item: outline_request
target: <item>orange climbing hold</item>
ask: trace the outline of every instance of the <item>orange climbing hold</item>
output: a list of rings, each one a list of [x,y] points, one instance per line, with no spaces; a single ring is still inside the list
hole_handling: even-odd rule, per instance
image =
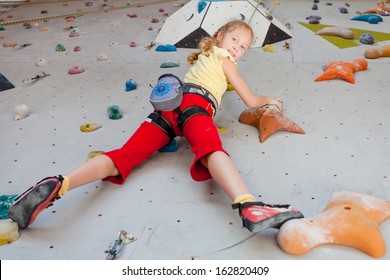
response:
[[[355,80],[353,74],[358,71],[367,70],[367,60],[364,58],[357,58],[353,62],[335,61],[331,62],[324,66],[324,73],[315,79],[315,82],[337,79],[341,79],[353,84],[355,83]]]
[[[4,42],[3,44],[3,47],[14,47],[18,44],[16,42],[12,41],[8,42]]]
[[[73,17],[68,17],[67,19],[66,17],[66,22],[71,23],[69,22],[74,22],[75,20],[75,18]]]
[[[384,46],[376,47],[371,47],[367,49],[366,50],[364,53],[365,58],[371,59],[375,59],[381,57],[390,57],[390,45],[382,45]]]
[[[266,106],[250,108],[241,113],[239,120],[241,123],[251,125],[258,128],[260,137],[260,143],[263,143],[267,138],[273,134],[278,131],[286,131],[301,134],[305,134],[304,130],[300,128],[297,124],[285,117],[276,105],[264,105]]]
[[[379,224],[390,217],[390,201],[385,200],[368,195],[346,191],[334,191],[327,206],[322,213],[310,219],[303,219],[287,221],[280,229],[277,237],[277,241],[282,250],[287,253],[297,255],[304,254],[316,247],[325,244],[334,244],[343,245],[355,248],[375,258],[380,258],[385,254],[386,248],[384,239],[379,227]]]

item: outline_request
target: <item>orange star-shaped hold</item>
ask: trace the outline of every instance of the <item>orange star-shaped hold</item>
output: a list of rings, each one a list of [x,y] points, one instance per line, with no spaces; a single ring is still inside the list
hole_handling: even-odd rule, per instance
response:
[[[241,123],[251,125],[259,129],[260,143],[263,143],[267,138],[273,134],[278,131],[285,131],[303,134],[305,133],[299,126],[290,120],[284,117],[282,113],[276,105],[265,105],[261,107],[256,107],[250,108],[241,113],[239,120]]]
[[[291,220],[282,225],[278,233],[277,240],[280,247],[287,253],[297,255],[303,254],[320,245],[325,244],[335,244],[349,246],[360,250],[373,257],[378,258],[382,257],[385,253],[386,249],[384,239],[379,227],[379,224],[390,217],[390,201],[374,197],[369,195],[346,191],[334,191],[327,206],[322,213],[310,219]]]
[[[355,80],[353,74],[358,71],[367,70],[367,60],[364,58],[357,58],[353,62],[335,61],[330,62],[325,66],[323,67],[324,73],[315,79],[315,82],[337,79],[341,79],[353,84],[355,83]]]

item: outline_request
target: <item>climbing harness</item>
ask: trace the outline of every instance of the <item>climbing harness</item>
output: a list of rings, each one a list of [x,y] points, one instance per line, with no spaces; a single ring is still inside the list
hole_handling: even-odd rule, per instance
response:
[[[177,124],[180,131],[183,131],[183,128],[187,121],[191,118],[198,115],[204,115],[213,117],[215,114],[217,101],[210,92],[198,85],[189,83],[184,83],[181,89],[184,94],[196,94],[201,96],[209,102],[212,110],[212,115],[205,109],[200,106],[196,105],[188,107],[183,110],[180,110],[179,107],[172,109],[174,111],[178,113]],[[175,132],[172,126],[168,120],[162,115],[161,111],[157,110],[147,117],[147,121],[152,123],[159,127],[163,131],[172,139],[176,136]]]
[[[215,113],[216,107],[218,104],[218,103],[214,97],[209,91],[202,87],[198,85],[190,83],[185,83],[182,89],[184,93],[188,93],[197,94],[203,96],[206,100],[212,104],[213,110],[213,116]]]
[[[183,132],[183,128],[187,121],[191,118],[198,115],[204,115],[209,116],[209,113],[203,108],[199,106],[191,106],[181,111],[179,111],[179,116],[177,120],[177,124],[181,132],[182,130]]]
[[[137,238],[134,236],[129,236],[127,232],[125,230],[121,230],[119,233],[118,238],[112,242],[109,246],[108,254],[106,258],[106,260],[114,260],[116,257],[122,250],[124,246],[125,245],[130,243],[136,241]]]
[[[169,122],[161,113],[157,111],[152,113],[147,117],[147,121],[152,123],[156,125],[157,126],[169,136],[169,138],[173,139],[176,135],[174,131],[174,130]]]

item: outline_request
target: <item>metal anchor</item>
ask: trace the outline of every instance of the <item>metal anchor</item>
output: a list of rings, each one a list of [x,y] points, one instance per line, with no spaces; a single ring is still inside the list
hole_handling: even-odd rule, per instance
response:
[[[127,232],[125,230],[121,230],[119,233],[118,238],[111,243],[109,247],[108,254],[106,258],[106,260],[114,260],[117,255],[121,252],[124,246],[125,245],[135,241],[137,237],[133,236],[129,236]]]

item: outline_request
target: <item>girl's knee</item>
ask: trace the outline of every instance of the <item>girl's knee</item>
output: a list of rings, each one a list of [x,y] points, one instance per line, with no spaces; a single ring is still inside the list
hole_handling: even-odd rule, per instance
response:
[[[208,168],[208,161],[210,154],[206,155],[199,159],[200,163],[207,168]]]

